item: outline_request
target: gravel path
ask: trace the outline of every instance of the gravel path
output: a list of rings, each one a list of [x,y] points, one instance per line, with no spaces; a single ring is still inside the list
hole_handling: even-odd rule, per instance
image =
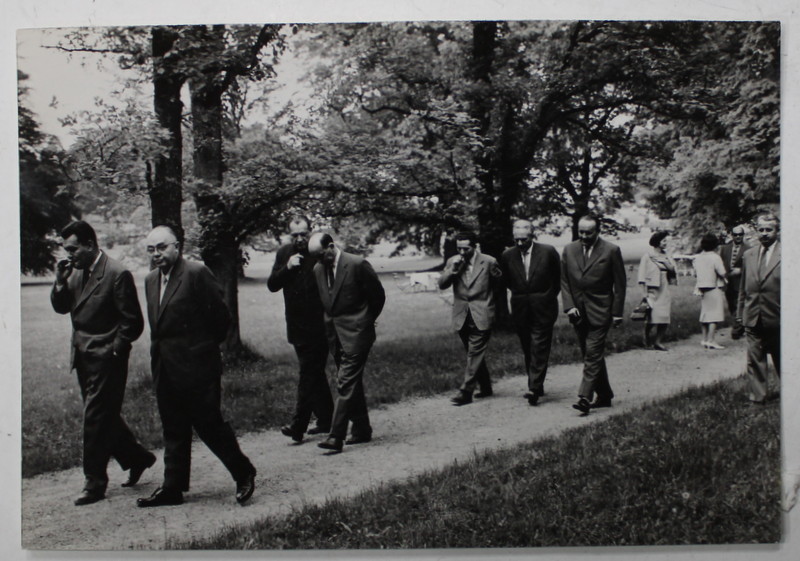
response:
[[[192,486],[183,506],[140,509],[134,504],[137,497],[149,495],[161,481],[163,450],[156,451],[158,462],[146,472],[136,489],[120,488],[125,476],[114,463],[109,466],[110,482],[106,500],[78,508],[71,503],[83,484],[80,468],[40,475],[22,481],[22,543],[24,548],[66,550],[161,549],[170,540],[208,536],[228,526],[288,512],[307,504],[320,503],[331,497],[348,496],[387,480],[400,480],[474,456],[476,451],[510,446],[603,419],[688,388],[739,375],[744,368],[744,343],[720,339],[729,348],[723,351],[704,351],[696,337],[672,346],[669,352],[638,350],[612,355],[606,359],[616,395],[613,408],[595,411],[584,419],[571,407],[580,377],[580,365],[553,366],[548,373],[546,395],[535,409],[522,398],[527,386],[522,375],[495,382],[495,396],[460,408],[449,406],[449,395],[411,400],[370,412],[375,432],[372,443],[346,447],[342,454],[327,456],[316,445],[323,437],[314,435],[298,446],[276,431],[265,431],[243,435],[239,442],[258,469],[256,494],[245,507],[235,504],[234,485],[225,469],[202,443],[194,443]]]

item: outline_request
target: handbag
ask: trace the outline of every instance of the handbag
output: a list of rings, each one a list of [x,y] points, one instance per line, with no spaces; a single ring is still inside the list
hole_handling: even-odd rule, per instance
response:
[[[646,298],[643,298],[641,302],[632,310],[630,317],[631,321],[645,321],[649,315],[651,309],[648,303]]]

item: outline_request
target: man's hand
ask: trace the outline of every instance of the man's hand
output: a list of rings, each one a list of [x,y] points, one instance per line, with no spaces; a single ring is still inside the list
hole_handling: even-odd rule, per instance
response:
[[[577,308],[573,307],[566,311],[567,317],[568,315],[569,320],[574,322],[580,320],[581,316],[580,312]]]
[[[56,270],[56,282],[59,286],[63,286],[67,281],[72,272],[73,268],[72,262],[68,259],[62,259],[57,263]]]
[[[729,277],[733,277],[742,275],[741,274],[741,268],[737,267],[733,267],[729,272]]]
[[[615,328],[619,327],[622,323],[623,319],[622,317],[613,317],[612,322],[612,327]]]
[[[302,261],[303,257],[302,255],[298,253],[291,256],[287,263],[287,269],[291,270],[297,267],[301,266]]]

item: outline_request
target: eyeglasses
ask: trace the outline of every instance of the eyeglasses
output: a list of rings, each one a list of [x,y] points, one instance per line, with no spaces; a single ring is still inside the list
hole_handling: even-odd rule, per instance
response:
[[[163,253],[166,250],[168,246],[173,245],[177,246],[178,242],[176,241],[174,242],[161,243],[154,246],[147,246],[145,251],[149,254],[154,254],[157,250],[159,253]]]

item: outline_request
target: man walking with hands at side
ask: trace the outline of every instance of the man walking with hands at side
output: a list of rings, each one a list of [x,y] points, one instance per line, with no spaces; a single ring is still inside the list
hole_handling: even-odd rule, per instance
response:
[[[189,489],[191,458],[192,430],[224,464],[236,482],[235,499],[241,504],[247,501],[254,492],[256,470],[240,449],[232,428],[221,416],[221,389],[222,359],[219,345],[226,337],[230,317],[222,296],[222,291],[213,274],[205,265],[182,258],[182,233],[179,228],[162,225],[154,228],[146,238],[147,251],[155,268],[146,277],[145,288],[151,337],[151,365],[158,408],[163,428],[165,469],[163,484],[150,497],[137,499],[138,507],[152,507],[183,504],[183,493]]]
[[[512,230],[515,246],[503,252],[500,263],[504,282],[511,293],[511,314],[522,348],[528,380],[528,392],[524,396],[532,407],[537,405],[540,397],[544,394],[544,387],[552,341],[553,327],[558,315],[558,294],[560,290],[560,261],[557,251],[552,246],[533,242],[533,224],[527,220],[522,219],[514,221]]]
[[[566,245],[562,254],[562,298],[564,311],[575,328],[584,361],[582,381],[578,393],[579,401],[572,406],[584,415],[588,414],[591,408],[610,407],[614,394],[610,385],[604,355],[606,337],[611,326],[617,327],[622,321],[626,287],[626,276],[623,261],[619,247],[599,238],[599,218],[593,215],[586,215],[578,221],[578,240]],[[597,394],[596,401],[591,402],[593,394]]]
[[[299,443],[308,428],[311,414],[316,414],[317,426],[308,430],[309,434],[329,433],[334,406],[325,370],[328,352],[324,320],[324,313],[314,273],[315,260],[309,256],[308,245],[310,226],[308,218],[294,215],[289,222],[291,242],[280,247],[277,252],[274,265],[266,284],[271,292],[283,291],[288,340],[294,347],[299,361],[299,376],[295,411],[291,424],[281,427],[281,433]]]
[[[128,480],[122,486],[133,486],[138,482],[143,472],[155,463],[155,456],[140,445],[121,416],[128,371],[128,360],[132,342],[141,335],[144,325],[135,285],[131,273],[99,249],[94,229],[85,221],[74,221],[62,229],[63,246],[69,257],[57,264],[55,282],[51,294],[51,303],[57,313],[70,314],[73,328],[70,366],[76,370],[84,404],[83,433],[83,466],[85,482],[83,491],[75,501],[75,505],[87,505],[103,499],[108,483],[107,466],[112,455],[124,470],[129,470]]]

